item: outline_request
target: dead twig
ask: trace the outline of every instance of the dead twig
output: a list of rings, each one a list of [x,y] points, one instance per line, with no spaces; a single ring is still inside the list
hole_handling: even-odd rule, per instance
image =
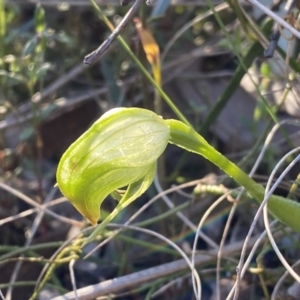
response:
[[[86,56],[85,55],[84,62],[86,64],[91,64],[95,62],[110,46],[112,42],[116,39],[121,32],[128,24],[131,20],[138,10],[143,0],[136,0],[130,9],[127,13],[123,18],[119,24],[113,31],[107,39],[95,50],[91,53]],[[91,0],[93,5],[97,8],[96,4]],[[125,2],[128,3],[128,1]]]

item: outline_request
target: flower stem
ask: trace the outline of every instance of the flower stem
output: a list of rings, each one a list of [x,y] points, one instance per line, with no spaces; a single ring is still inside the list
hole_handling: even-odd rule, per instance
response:
[[[166,120],[166,121],[170,128],[171,136],[170,142],[187,150],[203,156],[214,164],[235,180],[238,184],[244,187],[248,193],[260,203],[264,200],[265,190],[263,186],[257,183],[236,165],[216,150],[200,135],[191,128],[190,128],[181,122],[176,120]],[[280,196],[272,195],[268,202],[269,211],[279,220],[290,227],[297,232],[300,233],[300,228],[299,224],[300,216],[300,205],[299,203]]]

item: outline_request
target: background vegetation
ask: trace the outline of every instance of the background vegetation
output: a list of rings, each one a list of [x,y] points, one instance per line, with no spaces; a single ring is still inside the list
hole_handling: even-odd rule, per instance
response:
[[[96,241],[81,249],[80,245],[92,230],[55,186],[55,173],[59,159],[68,146],[105,112],[114,106],[141,107],[153,110],[167,118],[177,118],[170,106],[156,91],[121,43],[115,40],[98,61],[91,65],[82,64],[84,57],[98,47],[111,33],[109,26],[117,26],[130,7],[112,1],[100,2],[101,13],[88,1],[41,1],[41,5],[28,1],[0,0],[0,206],[0,286],[2,299],[63,299],[58,296],[82,288],[66,299],[151,299],[190,299],[194,298],[193,283],[196,277],[182,256],[194,254],[196,267],[201,279],[202,299],[234,299],[259,299],[300,299],[298,278],[284,275],[288,267],[282,265],[274,251],[280,249],[290,265],[299,263],[299,235],[278,224],[272,226],[278,249],[265,237],[263,220],[259,218],[252,235],[247,234],[259,207],[233,181],[204,159],[169,146],[159,164],[159,172],[151,188],[138,200],[123,211]],[[137,14],[153,36],[160,50],[161,86],[181,113],[213,146],[263,185],[269,181],[278,184],[275,193],[298,201],[298,180],[299,166],[295,164],[284,179],[276,180],[296,156],[299,144],[298,124],[299,108],[299,71],[297,30],[298,26],[298,1],[276,2],[269,1],[264,7],[273,14],[270,19],[255,5],[256,1],[249,3],[206,1],[157,1],[151,6],[142,3]],[[134,22],[130,20],[121,35],[136,57],[150,73],[154,70],[147,59]],[[104,215],[115,207],[116,201],[109,198],[103,203]],[[294,29],[293,34],[277,23],[282,21]],[[278,163],[290,150],[294,150],[282,163]],[[279,168],[273,179],[270,175],[275,167]],[[199,237],[195,239],[197,228],[202,228]],[[124,228],[116,236],[114,231]],[[97,246],[97,250],[85,258]],[[117,278],[113,283],[106,280]],[[245,274],[240,273],[245,265]]]

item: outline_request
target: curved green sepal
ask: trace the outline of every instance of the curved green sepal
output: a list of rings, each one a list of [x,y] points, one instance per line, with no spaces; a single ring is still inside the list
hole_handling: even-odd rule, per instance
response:
[[[125,194],[121,199],[115,209],[102,221],[88,238],[83,245],[83,246],[87,244],[93,240],[97,235],[101,233],[106,226],[126,207],[146,191],[152,183],[153,182],[156,170],[156,163],[154,163],[149,169],[146,175],[142,178],[129,186]]]
[[[101,204],[105,198],[116,190],[131,185],[145,177],[153,169],[153,165],[166,148],[169,138],[169,128],[163,119],[151,111],[137,108],[115,108],[106,113],[98,120],[80,137],[69,147],[62,157],[59,163],[57,173],[57,184],[63,194],[67,197],[80,213],[86,217],[95,226],[100,217],[100,208]]]

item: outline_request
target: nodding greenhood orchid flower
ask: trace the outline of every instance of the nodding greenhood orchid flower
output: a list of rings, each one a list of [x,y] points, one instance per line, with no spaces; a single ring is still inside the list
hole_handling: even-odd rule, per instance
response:
[[[167,146],[170,134],[168,125],[163,119],[151,111],[138,108],[115,108],[106,113],[99,119],[77,140],[69,147],[60,160],[57,172],[57,184],[61,191],[82,215],[86,217],[95,226],[100,217],[100,206],[104,199],[110,194],[121,188],[127,187],[125,194],[119,200],[115,214],[145,192],[153,181],[156,169],[156,162]]]
[[[97,121],[76,141],[65,152],[58,166],[57,175],[57,183],[60,189],[82,215],[86,217],[95,226],[100,217],[100,205],[109,194],[118,195],[119,201],[116,207],[102,222],[92,234],[85,243],[90,241],[124,208],[147,190],[154,178],[157,161],[169,142],[189,151],[201,155],[216,165],[247,190],[260,204],[264,198],[264,188],[253,180],[238,167],[215,149],[200,135],[189,126],[179,121],[173,120],[165,120],[151,111],[139,108],[115,108],[106,113]],[[278,196],[274,195],[269,198],[268,207],[273,215],[300,234],[300,203]],[[123,195],[117,191],[121,188],[127,188]]]

